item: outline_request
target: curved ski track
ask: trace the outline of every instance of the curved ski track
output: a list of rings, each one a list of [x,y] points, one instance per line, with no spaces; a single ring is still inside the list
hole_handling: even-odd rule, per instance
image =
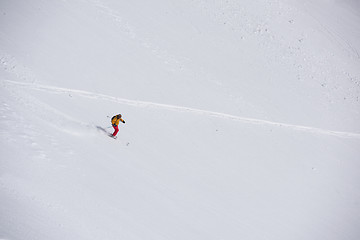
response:
[[[313,133],[318,134],[329,135],[342,138],[351,138],[360,139],[360,133],[345,132],[329,130],[318,128],[306,126],[296,125],[284,123],[244,117],[236,116],[224,113],[215,112],[211,111],[198,109],[187,107],[142,101],[125,99],[97,93],[81,90],[71,89],[51,86],[43,85],[32,83],[25,83],[7,80],[3,81],[8,84],[20,86],[36,90],[45,91],[51,93],[57,93],[55,94],[64,93],[68,94],[70,93],[75,94],[79,96],[87,98],[104,100],[137,107],[144,107],[161,108],[173,111],[193,113],[205,115],[213,117],[231,120],[249,124],[266,125],[270,125],[280,127],[284,127],[295,130],[305,132]]]

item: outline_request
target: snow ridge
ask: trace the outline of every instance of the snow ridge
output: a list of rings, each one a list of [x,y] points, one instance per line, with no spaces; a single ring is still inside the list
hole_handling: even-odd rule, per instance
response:
[[[19,82],[8,80],[4,80],[4,83],[8,85],[19,86],[41,91],[45,91],[49,93],[60,94],[75,94],[82,97],[94,99],[99,99],[114,102],[131,106],[146,108],[160,108],[172,111],[193,113],[205,115],[213,117],[231,120],[249,124],[265,125],[269,125],[279,127],[283,127],[298,131],[306,132],[316,134],[328,135],[341,138],[349,138],[360,139],[360,133],[337,131],[318,128],[314,127],[297,125],[279,122],[243,117],[237,116],[229,114],[205,110],[182,106],[178,106],[166,104],[135,100],[126,99],[93,92],[81,90],[66,88],[44,85],[33,83],[29,83]]]

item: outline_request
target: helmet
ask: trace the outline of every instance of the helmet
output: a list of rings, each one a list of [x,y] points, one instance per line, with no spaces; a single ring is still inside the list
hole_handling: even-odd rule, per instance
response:
[[[119,114],[118,113],[117,118],[121,118],[122,116],[123,115]]]

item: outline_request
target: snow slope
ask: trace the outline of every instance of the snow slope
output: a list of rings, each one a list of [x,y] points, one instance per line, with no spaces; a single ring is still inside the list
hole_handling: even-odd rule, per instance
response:
[[[307,0],[239,1],[232,0],[132,1],[99,0],[49,1],[35,0],[30,2],[5,0],[0,2],[0,109],[1,113],[0,126],[0,239],[300,239],[360,239],[360,225],[360,101],[360,8],[356,1]],[[112,132],[109,117],[121,112],[127,124],[121,126],[117,141],[107,137],[105,132]]]

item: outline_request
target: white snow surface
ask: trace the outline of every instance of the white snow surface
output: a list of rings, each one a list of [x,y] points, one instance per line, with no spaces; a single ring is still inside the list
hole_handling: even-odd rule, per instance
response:
[[[80,0],[44,1],[1,0],[0,8],[0,239],[13,240],[53,239],[200,240],[359,240],[360,236],[360,5],[356,0],[209,0],[154,1]],[[116,141],[105,134],[111,132],[110,116],[122,113],[124,120]]]

